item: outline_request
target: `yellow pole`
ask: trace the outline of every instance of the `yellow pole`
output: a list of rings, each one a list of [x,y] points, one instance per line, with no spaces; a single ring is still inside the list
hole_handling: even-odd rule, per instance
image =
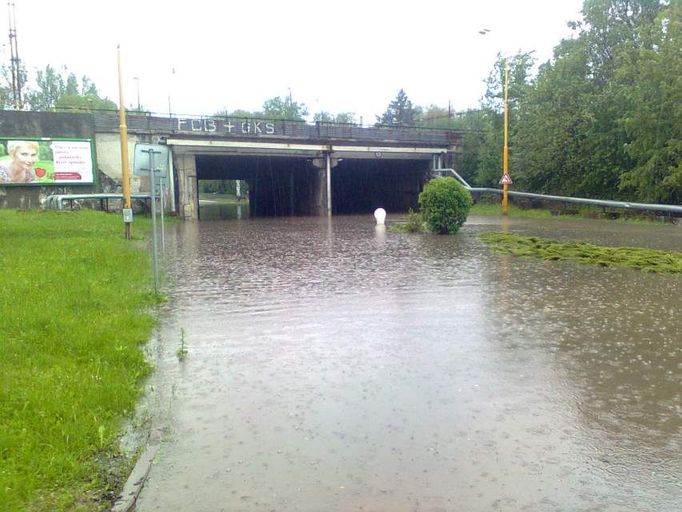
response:
[[[508,104],[509,70],[508,61],[505,59],[505,72],[504,95],[504,136],[503,159],[503,177],[509,175],[508,148]],[[502,215],[508,215],[508,185],[506,181],[503,184]]]
[[[128,154],[128,141],[126,119],[123,91],[122,71],[120,45],[117,48],[119,86],[119,117],[120,123],[119,127],[120,135],[122,170],[122,185],[124,201],[123,207],[127,209],[131,209],[130,176]],[[124,222],[125,228],[125,239],[132,239],[131,226],[131,222]]]

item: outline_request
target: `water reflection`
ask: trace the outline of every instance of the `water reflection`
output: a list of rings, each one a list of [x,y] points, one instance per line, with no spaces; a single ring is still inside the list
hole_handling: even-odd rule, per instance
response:
[[[489,219],[471,219],[456,237],[405,235],[378,230],[372,217],[258,219],[178,225],[168,244],[175,249],[171,300],[164,306],[157,376],[173,404],[169,435],[140,499],[138,510],[511,510],[679,510],[681,502],[682,362],[678,308],[680,278],[555,262],[518,259],[492,254],[476,237],[481,230],[502,228]],[[680,233],[670,226],[647,229],[596,222],[510,221],[506,229],[522,233],[600,240],[667,243]],[[190,357],[181,365],[175,358],[181,328],[186,331]]]
[[[199,218],[203,221],[228,220],[248,218],[249,214],[249,206],[248,202],[230,203],[224,203],[203,199],[200,202]]]

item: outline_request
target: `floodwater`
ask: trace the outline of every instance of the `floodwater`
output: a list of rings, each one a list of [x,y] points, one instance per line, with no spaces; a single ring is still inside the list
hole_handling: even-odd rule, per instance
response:
[[[153,383],[155,421],[164,424],[159,451],[137,505],[138,511],[600,511],[682,511],[682,277],[560,262],[548,262],[493,254],[476,236],[486,229],[567,239],[682,250],[682,227],[669,225],[628,225],[605,221],[471,218],[456,237],[395,234],[375,226],[371,216],[354,217],[253,219],[178,224],[166,236],[171,282],[154,346],[157,370]],[[181,363],[176,355],[183,335],[189,355]]]

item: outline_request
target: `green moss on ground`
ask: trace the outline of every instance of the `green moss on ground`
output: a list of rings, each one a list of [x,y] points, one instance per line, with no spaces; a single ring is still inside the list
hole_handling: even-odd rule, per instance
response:
[[[480,235],[481,239],[491,246],[497,252],[512,254],[516,256],[531,257],[554,261],[576,261],[583,264],[590,264],[611,267],[626,267],[646,272],[669,273],[682,273],[682,253],[631,247],[613,247],[599,246],[582,242],[560,242],[547,239],[495,232],[490,232]]]

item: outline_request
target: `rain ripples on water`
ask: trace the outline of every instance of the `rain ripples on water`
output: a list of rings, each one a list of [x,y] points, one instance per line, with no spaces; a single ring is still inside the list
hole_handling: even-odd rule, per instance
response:
[[[398,234],[375,227],[370,216],[333,218],[257,219],[179,224],[168,235],[171,284],[169,302],[162,307],[158,336],[155,387],[167,409],[166,435],[138,504],[138,510],[219,510],[554,511],[669,511],[682,509],[682,320],[679,311],[682,280],[678,277],[492,254],[476,235],[482,231],[508,229],[516,233],[594,242],[682,250],[679,226],[636,226],[594,221],[521,220],[499,225],[497,220],[473,218],[453,237]],[[181,364],[175,355],[183,329],[190,355]]]

